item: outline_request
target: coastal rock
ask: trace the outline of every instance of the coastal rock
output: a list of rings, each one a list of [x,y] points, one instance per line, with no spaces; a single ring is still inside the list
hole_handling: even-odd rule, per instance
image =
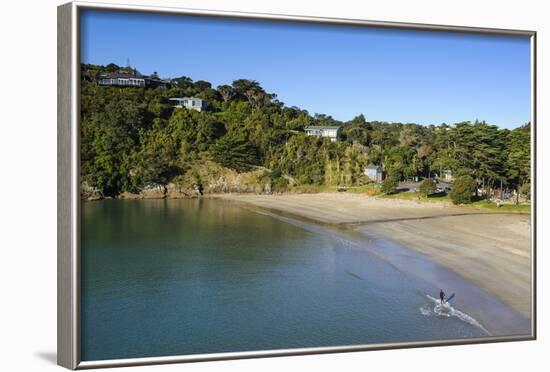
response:
[[[157,184],[151,184],[146,186],[140,191],[140,196],[141,194],[144,199],[150,199],[165,198],[167,193],[167,188],[165,185]]]
[[[236,176],[232,175],[226,176],[228,175],[223,176],[211,181],[204,186],[204,192],[208,194],[217,193],[243,193],[254,192],[258,185],[248,184],[250,183],[245,182],[241,176],[237,174]]]
[[[123,199],[156,199],[165,198],[167,195],[167,188],[165,185],[157,184],[146,185],[139,193],[124,192],[118,195],[118,198]]]
[[[89,185],[86,181],[82,181],[80,187],[80,194],[81,200],[85,200],[89,201],[100,200],[104,198],[100,190],[96,188]]]
[[[166,185],[166,197],[172,199],[190,198],[195,197],[197,196],[195,190],[178,186],[177,184],[171,182]]]
[[[264,172],[261,170],[243,173],[239,173],[232,170],[226,169],[215,179],[213,179],[204,185],[204,193],[263,193],[266,186],[264,182],[259,181]]]
[[[114,197],[121,199],[155,199],[168,198],[172,199],[191,198],[195,198],[205,195],[229,193],[264,194],[271,194],[273,190],[272,184],[270,178],[265,176],[268,170],[259,168],[248,172],[244,172],[240,173],[234,170],[220,166],[211,162],[207,161],[197,165],[184,175],[167,184],[150,184],[144,187],[138,192],[131,192],[125,191]],[[82,200],[95,200],[106,199],[98,189],[91,186],[87,182],[82,182],[81,189],[81,196]]]
[[[127,192],[123,192],[116,197],[119,199],[131,199],[129,200],[136,199],[143,199],[143,196],[140,194],[133,193]]]

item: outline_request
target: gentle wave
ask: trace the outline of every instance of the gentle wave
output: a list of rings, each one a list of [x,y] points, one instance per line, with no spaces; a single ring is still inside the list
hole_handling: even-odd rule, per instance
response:
[[[437,299],[429,295],[425,295],[433,302],[422,305],[419,309],[422,315],[427,316],[451,317],[455,317],[463,321],[480,329],[484,332],[489,336],[492,336],[490,332],[479,323],[476,319],[469,315],[456,309],[449,303],[441,304],[439,299]]]

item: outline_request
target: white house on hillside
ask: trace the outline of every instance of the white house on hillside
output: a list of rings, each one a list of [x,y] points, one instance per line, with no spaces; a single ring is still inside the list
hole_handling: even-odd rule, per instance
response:
[[[306,135],[310,136],[325,137],[329,138],[333,142],[338,140],[340,135],[340,127],[336,126],[309,126],[305,128]]]
[[[200,112],[201,111],[206,108],[206,107],[208,103],[207,101],[199,98],[191,97],[185,97],[181,98],[173,97],[175,98],[170,98],[170,100],[175,102],[175,103],[174,107],[179,108],[183,108],[192,109]]]

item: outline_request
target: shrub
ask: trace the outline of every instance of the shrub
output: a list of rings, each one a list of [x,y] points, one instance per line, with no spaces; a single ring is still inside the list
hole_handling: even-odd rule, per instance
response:
[[[420,194],[426,197],[431,194],[435,193],[437,188],[436,184],[433,180],[429,179],[424,179],[420,185],[419,190]]]
[[[387,177],[386,179],[382,181],[381,185],[381,189],[382,193],[389,194],[395,193],[397,189],[398,185],[398,180],[394,177]]]
[[[520,189],[520,193],[526,197],[526,199],[530,200],[531,186],[531,184],[530,183],[526,183],[522,185],[521,185]]]
[[[272,190],[276,192],[283,192],[288,190],[289,183],[288,180],[282,177],[277,177],[279,178],[275,178],[272,182]]]
[[[451,199],[454,204],[468,204],[472,202],[472,195],[475,191],[476,187],[476,183],[471,176],[461,176],[456,178],[453,185],[453,188],[450,194]]]

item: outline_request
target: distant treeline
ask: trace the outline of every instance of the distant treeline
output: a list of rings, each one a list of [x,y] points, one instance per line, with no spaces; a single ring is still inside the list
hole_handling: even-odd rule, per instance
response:
[[[177,182],[198,163],[208,160],[241,172],[260,167],[268,168],[273,184],[282,189],[288,186],[289,179],[299,184],[326,185],[360,185],[368,181],[362,174],[366,164],[380,165],[389,177],[401,180],[438,175],[448,169],[455,175],[470,175],[481,185],[488,187],[526,188],[530,180],[530,123],[513,130],[502,129],[481,121],[425,126],[412,123],[391,123],[366,120],[362,114],[347,122],[340,122],[327,115],[310,113],[297,107],[287,107],[274,94],[266,92],[257,81],[237,79],[230,85],[222,85],[215,88],[207,81],[194,81],[184,76],[174,79],[176,83],[170,89],[123,88],[99,86],[94,81],[100,73],[119,70],[117,65],[82,65],[81,107],[82,119],[81,148],[81,165],[82,179],[105,195],[116,195],[124,191],[137,192],[147,185]],[[308,125],[337,125],[342,127],[341,141],[333,142],[325,138],[307,137],[303,131]],[[191,96],[209,100],[208,110],[202,112],[173,108],[169,98]]]

